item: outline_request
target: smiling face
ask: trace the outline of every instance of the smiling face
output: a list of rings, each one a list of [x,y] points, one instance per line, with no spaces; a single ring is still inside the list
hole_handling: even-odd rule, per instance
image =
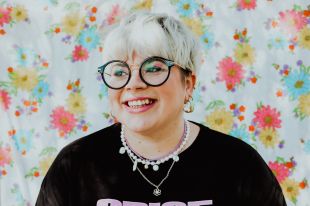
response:
[[[166,125],[170,125],[179,120],[184,118],[183,117],[184,100],[192,91],[195,81],[195,77],[187,78],[185,82],[183,82],[183,78],[179,68],[175,66],[171,68],[171,72],[168,80],[162,85],[158,87],[147,86],[141,79],[139,75],[139,67],[145,58],[134,53],[132,60],[127,61],[128,65],[130,65],[132,71],[132,75],[130,80],[124,88],[116,90],[112,89],[108,90],[111,111],[114,116],[131,131],[141,133],[147,133],[158,130]]]

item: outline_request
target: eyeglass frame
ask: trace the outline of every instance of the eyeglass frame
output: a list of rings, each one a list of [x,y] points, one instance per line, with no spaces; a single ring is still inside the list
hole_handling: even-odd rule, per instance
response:
[[[185,74],[186,75],[188,75],[192,73],[192,71],[188,68],[184,68],[178,64],[171,60],[158,56],[152,56],[147,58],[140,64],[139,71],[139,76],[140,78],[146,85],[154,87],[158,87],[164,84],[169,78],[171,70],[172,67],[175,66],[179,67]],[[124,88],[129,82],[131,78],[131,74],[132,72],[129,65],[128,66],[127,62],[120,60],[112,60],[110,61],[99,67],[98,66],[98,71],[101,75],[102,79],[107,87],[111,88],[116,90]],[[149,83],[143,78],[142,73],[142,67],[146,62],[150,60],[151,59],[158,59],[163,61],[168,67],[168,74],[166,78],[163,82],[159,84],[153,85]],[[107,66],[114,62],[118,62],[122,63],[127,67],[129,71],[129,75],[128,79],[125,84],[121,87],[115,88],[110,86],[107,82],[104,77],[104,71]]]

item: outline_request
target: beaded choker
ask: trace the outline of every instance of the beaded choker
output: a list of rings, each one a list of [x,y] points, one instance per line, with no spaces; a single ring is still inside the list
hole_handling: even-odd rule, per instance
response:
[[[143,164],[145,169],[147,169],[151,165],[154,171],[158,171],[159,169],[159,165],[169,160],[169,159],[173,159],[176,163],[179,159],[179,154],[185,146],[189,136],[190,132],[189,122],[185,119],[184,126],[184,131],[179,143],[175,149],[167,155],[155,160],[144,158],[140,155],[136,154],[129,146],[127,143],[126,138],[124,132],[124,127],[122,124],[121,133],[121,141],[123,146],[119,149],[120,154],[124,154],[126,151],[130,157],[133,161],[133,170],[134,172],[137,168],[138,163],[142,163]]]

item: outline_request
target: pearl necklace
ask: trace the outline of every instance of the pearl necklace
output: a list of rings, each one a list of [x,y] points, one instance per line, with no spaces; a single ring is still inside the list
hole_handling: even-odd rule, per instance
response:
[[[120,148],[119,153],[121,154],[125,154],[123,153],[127,152],[129,156],[130,156],[134,163],[133,166],[133,170],[134,172],[137,168],[138,163],[142,163],[143,164],[145,169],[147,169],[150,165],[152,166],[154,171],[158,171],[159,169],[159,164],[163,163],[169,160],[169,159],[173,159],[176,163],[179,159],[178,155],[182,150],[186,144],[187,141],[189,137],[190,131],[189,121],[185,120],[185,127],[183,135],[181,139],[182,142],[179,145],[179,147],[167,155],[159,159],[155,160],[148,159],[144,158],[140,158],[138,154],[137,156],[136,153],[132,151],[132,149],[127,145],[126,140],[124,133],[124,125],[122,125],[121,132],[121,141],[123,146]]]

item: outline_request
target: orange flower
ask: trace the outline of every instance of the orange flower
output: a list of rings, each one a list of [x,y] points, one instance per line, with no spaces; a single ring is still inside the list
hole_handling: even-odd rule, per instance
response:
[[[20,116],[20,112],[18,111],[16,111],[15,114],[16,116]]]
[[[78,86],[79,86],[80,82],[79,78],[78,80],[75,81],[75,85]]]
[[[293,168],[293,166],[294,166],[292,162],[288,162],[284,165],[289,168]]]
[[[283,92],[280,90],[278,90],[276,94],[278,96],[276,97],[280,97],[283,96]]]
[[[91,16],[90,15],[89,20],[92,22],[96,21],[96,17],[95,16]]]
[[[30,107],[30,101],[26,100],[24,101],[24,105],[28,107],[29,105]]]
[[[245,120],[244,119],[244,115],[243,117],[242,115],[237,118],[241,121]]]
[[[82,129],[85,133],[88,129],[88,126],[86,125],[85,124],[82,128]]]
[[[308,185],[306,181],[305,180],[299,183],[299,187],[302,189],[306,189],[304,188],[308,187]]]
[[[245,36],[247,35],[247,29],[246,28],[242,31],[242,35]]]
[[[210,16],[209,17],[213,16],[213,12],[211,11],[207,12],[206,11],[206,16]]]
[[[54,31],[55,33],[59,33],[61,31],[59,27],[56,27]]]
[[[4,35],[6,33],[5,30],[1,29],[0,30],[0,35]]]
[[[240,111],[243,112],[245,111],[245,108],[242,104],[239,108]]]
[[[13,71],[13,68],[11,67],[10,67],[6,70],[10,73],[14,72]]]
[[[230,107],[231,110],[234,110],[236,108],[236,104],[231,104]]]
[[[92,7],[91,11],[93,12],[91,13],[96,13],[97,11],[97,7]]]
[[[70,84],[67,85],[67,90],[71,90],[72,89],[72,85]]]
[[[37,171],[35,171],[33,175],[36,177],[39,177],[40,173]]]
[[[251,81],[254,85],[256,83],[257,79],[258,78],[254,77],[252,79],[251,77]]]
[[[45,67],[48,67],[50,65],[46,62],[45,61],[42,65]]]
[[[310,10],[304,10],[303,14],[305,15],[303,16],[309,17],[310,15]]]
[[[236,34],[232,37],[236,40],[240,39],[239,38],[239,35],[237,34]]]
[[[253,132],[255,129],[256,128],[252,125],[250,125],[248,129],[250,129],[248,130]]]
[[[294,50],[295,46],[293,45],[289,45],[289,49],[292,50]]]
[[[4,177],[7,173],[6,170],[2,170],[1,172]]]

